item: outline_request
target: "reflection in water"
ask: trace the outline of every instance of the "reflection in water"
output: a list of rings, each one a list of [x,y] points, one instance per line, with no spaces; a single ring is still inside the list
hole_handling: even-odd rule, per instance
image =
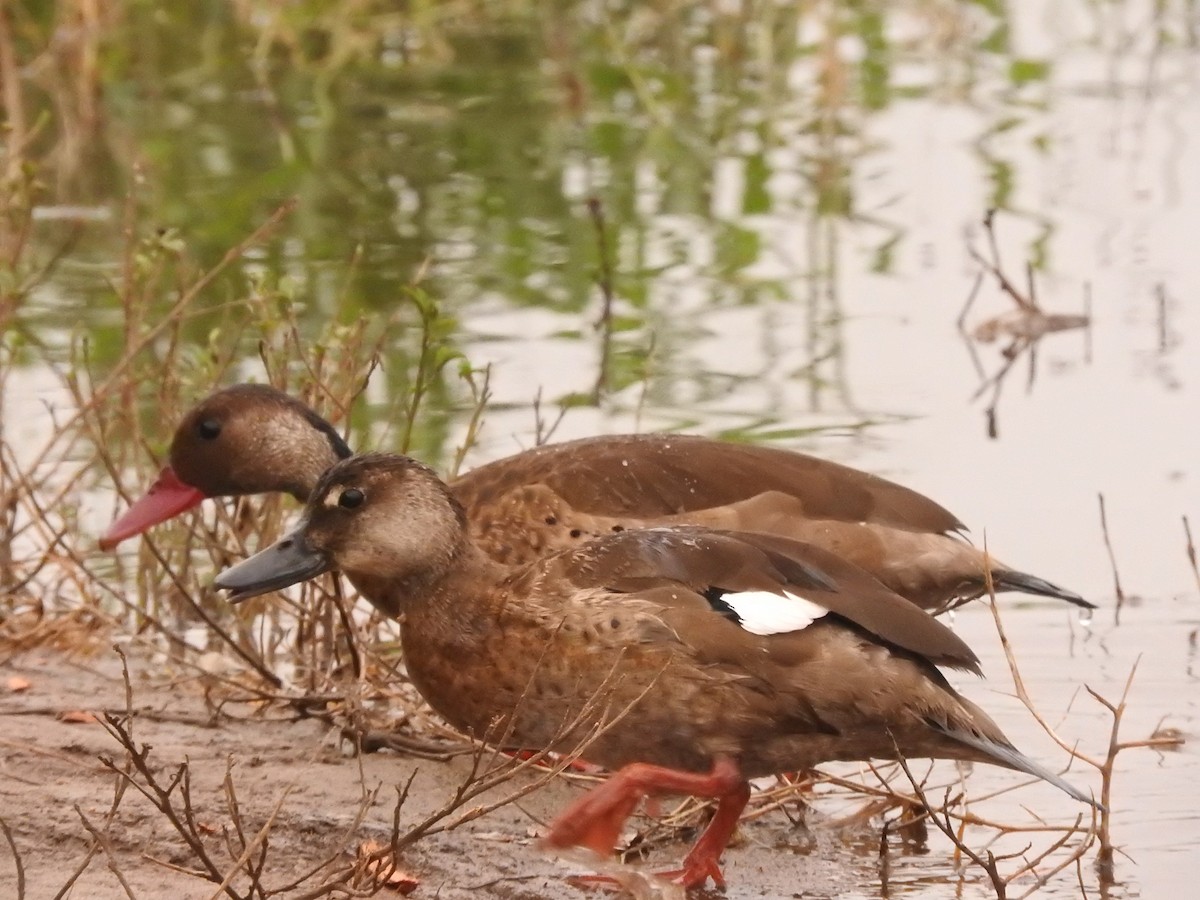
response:
[[[958,327],[982,383],[971,399],[976,399],[990,391],[990,399],[986,411],[988,437],[994,439],[999,436],[998,407],[1003,384],[1017,361],[1024,355],[1028,358],[1027,392],[1032,392],[1036,378],[1038,344],[1047,334],[1083,328],[1090,335],[1090,312],[1079,314],[1046,313],[1038,303],[1032,264],[1026,263],[1027,286],[1023,291],[1006,274],[1001,263],[994,227],[994,209],[984,217],[983,223],[987,238],[991,258],[984,258],[975,247],[970,248],[971,258],[984,269],[977,278],[958,319]],[[1003,294],[1015,304],[1015,310],[987,319],[968,330],[965,323],[987,273],[994,278]],[[1011,340],[999,353],[1005,362],[993,373],[986,376],[974,345],[994,342],[1002,336]],[[1085,295],[1087,302],[1085,309],[1090,307],[1090,293]]]

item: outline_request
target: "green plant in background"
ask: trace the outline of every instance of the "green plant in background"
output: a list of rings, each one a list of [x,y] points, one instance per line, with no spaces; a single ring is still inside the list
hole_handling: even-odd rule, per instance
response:
[[[413,435],[429,395],[443,384],[444,370],[449,363],[456,361],[465,362],[465,356],[451,344],[450,340],[456,332],[458,323],[454,317],[446,314],[427,292],[418,286],[405,288],[403,295],[418,315],[419,345],[415,369],[405,393],[408,399],[405,405],[399,448],[400,452],[407,453],[412,443]]]

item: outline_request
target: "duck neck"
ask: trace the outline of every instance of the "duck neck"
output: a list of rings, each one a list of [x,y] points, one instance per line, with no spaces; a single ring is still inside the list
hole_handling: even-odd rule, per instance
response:
[[[302,503],[307,502],[324,472],[336,463],[353,455],[343,440],[330,428],[328,433],[322,431],[319,440],[307,445],[310,449],[299,456],[293,469],[289,472],[287,485],[284,489]]]
[[[406,615],[408,633],[423,641],[433,641],[448,647],[466,647],[472,645],[494,630],[494,623],[502,605],[498,587],[508,575],[508,569],[491,559],[470,538],[464,537],[455,559],[436,580],[427,583],[423,592],[411,596]]]
[[[355,573],[348,576],[363,597],[389,616],[412,622],[422,634],[457,643],[456,635],[465,637],[493,615],[481,598],[492,596],[494,587],[506,577],[508,570],[490,558],[466,534],[427,566],[398,578]]]
[[[269,489],[287,492],[301,502],[306,502],[326,470],[336,463],[354,454],[330,423],[298,403],[297,414],[275,416],[266,420],[258,437],[253,466],[256,473],[269,473]],[[254,489],[246,492],[255,493],[262,489],[261,476],[254,484]]]
[[[305,455],[303,470],[300,474],[296,484],[290,492],[301,502],[305,503],[326,470],[336,463],[352,456],[353,452],[335,428],[326,420],[311,410],[307,410],[306,422],[317,434],[314,440],[303,445],[312,448]]]

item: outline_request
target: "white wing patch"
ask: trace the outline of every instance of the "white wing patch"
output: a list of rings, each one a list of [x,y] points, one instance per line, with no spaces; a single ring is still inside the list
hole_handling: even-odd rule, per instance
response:
[[[720,599],[722,603],[728,606],[738,618],[740,626],[751,633],[762,636],[797,631],[801,630],[829,612],[825,607],[790,592],[781,595],[765,591],[750,591],[723,594]]]

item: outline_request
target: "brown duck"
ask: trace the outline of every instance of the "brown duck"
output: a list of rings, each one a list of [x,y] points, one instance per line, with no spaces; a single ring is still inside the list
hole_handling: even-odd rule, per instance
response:
[[[959,537],[964,526],[947,510],[920,494],[876,476],[800,453],[691,436],[649,434],[594,437],[536,448],[482,466],[451,482],[450,489],[467,512],[471,536],[490,558],[515,566],[601,535],[633,529],[684,524],[781,535],[823,547],[869,572],[891,589],[927,610],[939,612],[984,593],[984,554]],[[146,495],[112,525],[100,542],[106,549],[212,497],[283,491],[306,500],[323,471],[352,452],[332,426],[302,403],[270,387],[244,384],[216,391],[188,413],[173,436],[169,464]],[[997,590],[1016,590],[1058,598],[1083,607],[1093,606],[1074,593],[992,560],[992,579]]]
[[[547,843],[610,852],[624,822],[644,796],[678,792],[717,798],[717,812],[674,876],[688,887],[722,879],[718,861],[750,793],[748,779],[836,760],[930,756],[992,763],[1040,776],[1087,803],[1087,796],[1019,753],[984,711],[952,690],[936,665],[979,671],[975,655],[953,631],[828,551],[779,536],[690,527],[663,527],[613,533],[516,569],[499,564],[474,540],[464,506],[428,467],[403,456],[369,454],[338,463],[321,478],[294,533],[217,577],[234,602],[339,568],[391,615],[403,614],[402,644],[409,675],[433,708],[460,730],[511,747],[580,751],[585,759],[620,772],[565,810],[548,831]]]

